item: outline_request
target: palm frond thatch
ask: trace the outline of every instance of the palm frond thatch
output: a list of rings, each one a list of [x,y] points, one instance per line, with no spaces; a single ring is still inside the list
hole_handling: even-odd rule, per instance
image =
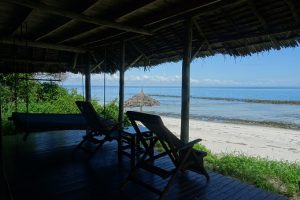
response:
[[[142,107],[145,106],[159,106],[160,104],[160,102],[149,96],[144,94],[143,90],[141,90],[141,92],[136,95],[135,95],[124,102],[124,107],[140,107],[140,111],[142,111]]]

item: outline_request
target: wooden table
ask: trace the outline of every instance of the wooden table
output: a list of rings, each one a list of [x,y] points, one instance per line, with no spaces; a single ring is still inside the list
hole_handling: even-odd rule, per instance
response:
[[[133,126],[129,126],[129,127],[122,128],[124,129],[120,132],[119,145],[119,158],[121,158],[123,154],[124,155],[130,158],[131,162],[131,168],[134,167],[139,157],[143,152],[144,151],[137,133],[136,132]],[[139,126],[139,130],[141,131],[142,135],[152,135],[152,134],[147,128],[143,126]],[[125,142],[125,146],[124,144]]]

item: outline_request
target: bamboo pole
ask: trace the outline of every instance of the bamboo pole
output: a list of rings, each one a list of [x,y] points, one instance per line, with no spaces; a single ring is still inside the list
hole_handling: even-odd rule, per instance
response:
[[[88,60],[88,64],[86,65],[85,72],[85,100],[90,102],[91,100],[91,68],[90,57],[88,56],[89,57]]]
[[[119,123],[122,123],[124,120],[124,81],[125,63],[125,43],[123,40],[121,43],[121,54],[120,71],[119,88],[119,114],[118,119]]]
[[[182,64],[182,84],[181,115],[181,133],[180,137],[183,142],[187,143],[189,140],[189,120],[190,98],[190,67],[192,48],[192,24],[193,26],[192,18],[189,18],[185,20],[185,35],[184,52]]]

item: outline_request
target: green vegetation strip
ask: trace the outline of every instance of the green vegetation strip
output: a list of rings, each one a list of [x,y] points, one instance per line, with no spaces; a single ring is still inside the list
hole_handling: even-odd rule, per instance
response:
[[[15,74],[6,75],[0,74],[0,99],[2,103],[3,129],[4,134],[7,135],[14,134],[15,130],[12,122],[8,120],[12,113],[13,112],[27,112],[27,105],[29,113],[49,113],[66,114],[79,113],[79,110],[74,102],[78,100],[83,100],[83,96],[78,93],[76,89],[69,91],[65,88],[55,83],[47,82],[42,83],[34,80],[27,80],[35,77],[33,75]],[[105,117],[116,121],[118,116],[118,106],[116,100],[105,106],[101,105],[96,101],[92,101],[93,106],[99,114]],[[17,81],[17,84],[14,82]]]
[[[195,149],[204,151],[208,153],[208,155],[205,159],[205,163],[207,168],[213,171],[219,172],[224,175],[233,177],[245,182],[252,184],[258,187],[268,191],[287,196],[293,199],[297,199],[300,197],[299,194],[300,168],[300,163],[293,163],[285,161],[274,161],[263,158],[258,157],[254,157],[241,154],[222,154],[218,155],[213,153],[203,145],[198,144],[194,146]]]

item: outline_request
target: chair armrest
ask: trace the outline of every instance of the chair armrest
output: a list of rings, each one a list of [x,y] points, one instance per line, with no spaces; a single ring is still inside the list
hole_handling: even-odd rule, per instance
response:
[[[155,139],[157,139],[157,136],[143,136],[145,135],[141,136],[146,140]]]
[[[121,122],[115,123],[110,126],[112,131],[120,130],[121,129],[124,122],[125,121]]]
[[[177,151],[181,151],[184,150],[188,148],[192,148],[195,144],[199,143],[202,139],[197,139],[192,141],[188,143],[187,143],[181,147],[177,149]]]

